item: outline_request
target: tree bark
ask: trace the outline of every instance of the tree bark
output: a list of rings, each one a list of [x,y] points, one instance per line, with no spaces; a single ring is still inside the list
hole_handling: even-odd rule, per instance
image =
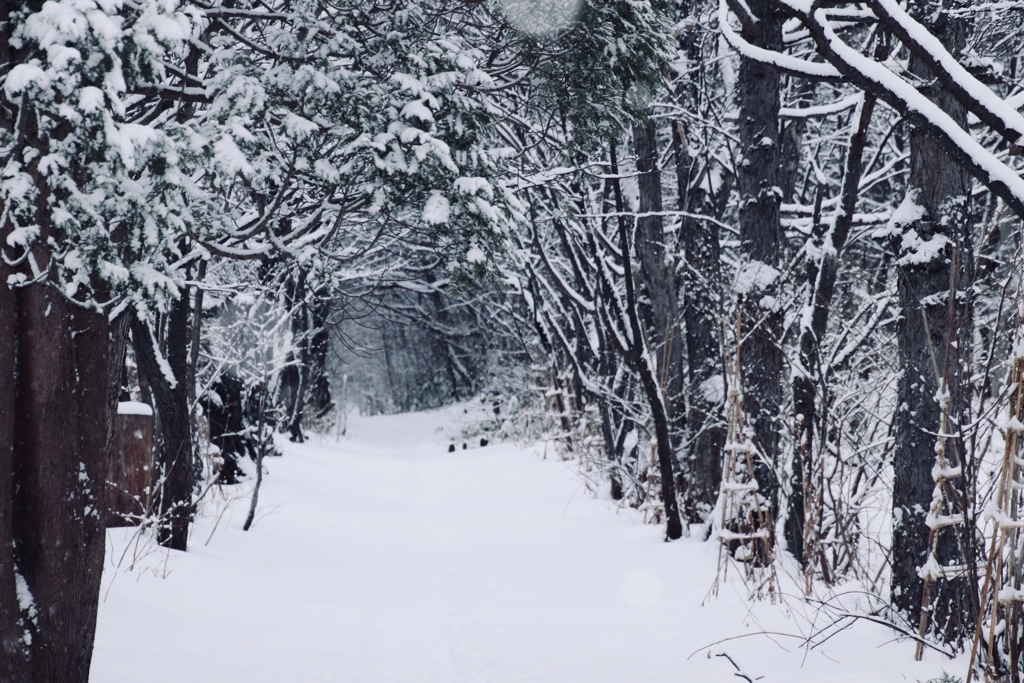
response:
[[[136,360],[151,389],[157,414],[160,436],[158,466],[162,484],[158,495],[160,520],[157,537],[160,545],[176,550],[187,551],[188,532],[193,513],[192,497],[195,485],[195,469],[193,465],[193,448],[186,383],[188,360],[188,332],[189,298],[183,290],[179,299],[173,302],[167,316],[166,331],[166,365],[172,376],[166,376],[159,362],[153,334],[145,323],[133,316],[131,328]]]
[[[309,388],[305,406],[311,411],[314,420],[321,420],[329,415],[334,407],[328,379],[327,364],[330,346],[329,327],[329,306],[326,301],[319,298],[312,303],[310,312],[313,328],[309,338],[306,356],[309,370]]]
[[[0,259],[0,679],[17,683],[29,680],[29,650],[23,639],[26,630],[19,605],[16,583],[16,557],[14,529],[15,458],[16,398],[19,325],[16,294],[6,284],[9,270]]]
[[[632,268],[631,256],[619,182],[617,178],[613,181],[618,219],[619,242],[622,254],[623,272],[626,294],[626,306],[631,332],[631,363],[638,374],[652,414],[658,456],[662,498],[666,521],[666,539],[673,540],[682,537],[682,526],[678,508],[674,478],[672,440],[666,398],[654,370],[656,366],[653,360],[651,350],[643,335]],[[613,145],[611,152],[612,175],[619,173]]]
[[[679,324],[677,286],[674,267],[675,259],[667,248],[662,212],[663,204],[660,169],[658,163],[657,132],[654,119],[649,119],[633,127],[633,140],[637,158],[637,180],[639,188],[639,216],[636,222],[634,247],[640,266],[636,278],[638,307],[647,335],[648,348],[665,401],[666,418],[671,442],[673,471],[679,470],[676,456],[680,448],[685,426],[685,409],[683,355],[683,338]]]
[[[152,489],[155,484],[153,462],[153,416],[149,414],[116,414],[111,456],[109,460],[104,511],[106,527],[136,526],[144,519],[144,515],[149,511],[152,498]]]
[[[741,270],[738,282],[738,305],[741,316],[740,360],[743,410],[752,429],[752,441],[758,451],[754,475],[760,488],[760,495],[770,508],[770,519],[776,519],[779,507],[779,419],[782,408],[783,354],[780,346],[783,322],[782,308],[778,300],[780,289],[779,272],[782,256],[782,237],[779,213],[782,191],[779,186],[779,146],[780,76],[777,69],[744,57],[738,71],[739,137],[742,154],[737,171],[739,203]],[[783,16],[771,0],[750,0],[747,4],[756,20],[743,23],[742,36],[754,46],[781,52],[783,47],[782,32]]]
[[[691,522],[704,523],[716,502],[721,481],[722,455],[727,435],[723,409],[727,386],[720,341],[721,287],[721,252],[717,225],[712,222],[685,215],[681,218],[680,235],[683,259],[680,275],[682,292],[681,313],[684,328],[688,376],[685,395],[687,408],[686,423],[688,438],[685,454],[688,479],[685,497],[686,514]],[[676,164],[678,209],[691,214],[715,215],[714,199],[705,189],[704,184],[712,170],[706,166],[693,172],[680,123],[676,125],[673,136]]]
[[[109,451],[108,352],[107,322],[102,313],[78,307],[46,283],[12,291],[5,285],[11,270],[0,264],[0,379],[0,471],[5,482],[0,490],[0,655],[0,673],[5,681],[32,681],[87,682],[90,667],[105,546],[101,512]]]
[[[188,404],[190,427],[193,434],[199,434],[198,424],[196,386],[196,377],[199,361],[202,336],[203,306],[205,291],[202,284],[205,280],[209,262],[203,259],[198,266],[196,277],[198,285],[194,287],[194,305],[191,321],[189,353],[186,376],[186,392]]]
[[[675,164],[677,208],[680,212],[679,247],[681,262],[678,272],[680,288],[680,314],[685,337],[686,378],[685,382],[686,438],[683,455],[687,481],[683,507],[690,522],[705,523],[716,502],[721,481],[722,455],[727,435],[724,408],[727,385],[721,341],[722,286],[721,279],[721,253],[718,228],[713,221],[698,219],[696,215],[719,217],[732,183],[732,175],[716,175],[710,154],[703,159],[690,154],[686,128],[682,118],[672,123],[672,142]],[[681,108],[695,112],[701,110],[703,93],[700,84],[701,74],[691,67],[702,59],[699,32],[692,30],[680,31],[678,40],[690,69],[677,88],[676,101]],[[682,22],[692,20],[693,2],[682,0],[677,3],[677,18]],[[715,187],[719,178],[722,186]]]
[[[21,276],[27,283],[37,276],[23,263],[27,255],[8,241],[15,213],[0,205],[0,353],[0,681],[24,682],[86,683],[89,675],[105,546],[102,506],[112,423],[108,368],[109,341],[106,317],[99,310],[69,301],[49,276],[51,256],[43,246],[55,237],[50,214],[52,197],[47,177],[39,170],[40,162],[49,153],[49,142],[40,132],[38,114],[27,100],[10,101],[0,95],[0,128],[9,144],[0,154],[0,166],[16,158],[23,173],[32,179],[35,203],[20,215],[21,224],[39,230],[30,258],[43,274],[42,281],[19,288],[11,288],[12,276]],[[3,71],[30,58],[12,41],[12,12],[36,10],[43,3],[0,2],[0,67]]]
[[[310,328],[308,314],[306,282],[306,273],[297,265],[294,273],[288,276],[286,292],[294,350],[288,354],[286,367],[282,370],[279,380],[284,403],[286,426],[292,441],[302,443],[304,439],[302,424],[309,381],[309,371],[305,350],[309,342]]]
[[[897,257],[897,285],[902,314],[897,324],[899,375],[896,398],[893,502],[892,603],[916,623],[921,615],[923,582],[917,571],[927,558],[929,529],[925,522],[935,486],[931,471],[936,462],[936,432],[940,427],[939,382],[944,376],[950,393],[949,413],[952,435],[946,449],[962,458],[964,451],[958,425],[967,424],[970,395],[970,351],[972,320],[973,255],[968,207],[971,187],[969,175],[924,129],[914,128],[910,135],[910,170],[905,207],[919,206],[919,217],[911,222],[891,225],[890,243]],[[968,576],[949,581],[939,580],[932,586],[932,630],[948,641],[958,641],[970,632],[977,609],[972,596],[977,584]],[[936,557],[941,565],[973,564],[973,533],[953,526],[941,530]],[[966,110],[947,91],[935,85],[923,61],[912,55],[909,70],[922,80],[924,93],[964,128],[967,123]],[[954,56],[966,45],[962,21],[943,16],[931,29]],[[967,536],[967,557],[962,559],[955,534],[962,532]],[[943,247],[931,256],[917,247],[926,241]],[[935,8],[919,2],[918,13],[928,17]],[[967,483],[961,478],[955,482],[963,489]],[[950,292],[956,293],[950,306]]]

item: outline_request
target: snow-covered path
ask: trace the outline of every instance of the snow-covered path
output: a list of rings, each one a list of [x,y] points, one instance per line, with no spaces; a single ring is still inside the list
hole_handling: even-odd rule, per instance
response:
[[[462,416],[461,408],[427,413],[353,420],[347,438],[289,447],[284,458],[269,461],[257,524],[248,534],[240,530],[248,501],[220,502],[197,524],[189,553],[171,553],[129,544],[130,532],[111,531],[92,680],[96,683],[217,683],[598,682],[736,681],[733,666],[717,653],[725,651],[746,671],[766,681],[925,681],[947,670],[962,675],[963,666],[931,654],[925,663],[912,662],[913,646],[905,642],[877,647],[893,638],[884,627],[861,623],[809,651],[798,638],[827,625],[825,617],[793,598],[789,607],[744,604],[742,583],[726,583],[717,599],[702,605],[715,574],[716,548],[697,542],[662,543],[660,528],[641,524],[637,514],[586,494],[572,465],[508,444],[446,453],[446,430]],[[717,640],[759,631],[781,633],[730,640],[690,655]]]

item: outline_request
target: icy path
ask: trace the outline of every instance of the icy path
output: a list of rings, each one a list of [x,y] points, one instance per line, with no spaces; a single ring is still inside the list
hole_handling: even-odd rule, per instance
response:
[[[198,522],[188,554],[135,548],[125,531],[111,531],[92,681],[96,683],[452,683],[456,682],[633,683],[738,681],[728,660],[707,655],[726,651],[745,671],[766,681],[927,681],[945,669],[962,676],[963,667],[932,654],[925,663],[912,662],[913,647],[882,627],[861,623],[808,652],[797,636],[814,632],[828,623],[811,608],[791,599],[791,607],[743,605],[743,584],[725,584],[718,599],[701,607],[715,573],[715,547],[695,542],[661,543],[659,528],[641,524],[635,514],[586,495],[572,466],[507,444],[447,453],[445,435],[463,411],[449,411],[353,420],[348,439],[288,447],[286,457],[269,461],[257,524],[248,534],[240,530],[248,501],[222,502]],[[689,655],[721,639],[761,630],[786,634],[733,639]],[[126,570],[133,556],[140,558],[134,571]]]

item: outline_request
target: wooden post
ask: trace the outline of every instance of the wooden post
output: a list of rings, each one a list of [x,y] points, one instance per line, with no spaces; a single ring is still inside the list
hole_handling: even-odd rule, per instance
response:
[[[114,447],[108,470],[106,493],[106,523],[108,527],[137,525],[150,511],[155,480],[153,462],[153,413],[150,405],[134,402],[121,402],[115,422]]]

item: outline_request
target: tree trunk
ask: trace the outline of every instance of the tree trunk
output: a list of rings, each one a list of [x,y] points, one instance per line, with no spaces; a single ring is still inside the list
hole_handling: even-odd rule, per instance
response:
[[[639,261],[639,272],[636,277],[638,310],[645,327],[648,350],[664,398],[668,432],[671,438],[673,471],[679,470],[676,455],[679,451],[684,430],[685,408],[682,336],[679,325],[675,260],[667,251],[663,218],[660,214],[663,210],[661,174],[658,164],[657,133],[654,119],[649,119],[633,127],[633,140],[637,158],[637,180],[639,188],[639,216],[636,223],[634,248]]]
[[[121,400],[122,392],[125,391],[126,361],[130,328],[130,315],[123,310],[118,316],[109,322],[109,354],[107,387],[108,391],[107,402],[112,408],[107,429],[110,435],[112,452],[115,447],[114,443],[115,435],[118,431],[117,422],[117,406]]]
[[[0,490],[0,675],[4,681],[86,682],[89,675],[105,546],[101,512],[110,443],[108,428],[112,407],[108,401],[108,329],[103,314],[73,305],[56,289],[45,283],[14,291],[0,283],[0,471],[6,482]],[[0,276],[5,284],[11,271],[0,263]]]
[[[10,269],[0,259],[0,679],[17,683],[30,680],[30,658],[28,645],[23,640],[27,632],[19,606],[16,578],[17,574],[14,527],[15,460],[16,394],[18,371],[18,342],[20,325],[16,294],[6,284]]]
[[[657,447],[662,498],[666,521],[666,536],[669,541],[682,537],[682,526],[678,508],[674,478],[674,457],[667,404],[664,392],[655,372],[656,365],[652,357],[651,349],[643,335],[631,261],[631,256],[619,182],[616,177],[614,184],[616,207],[618,215],[620,248],[622,253],[623,272],[626,294],[626,305],[631,331],[631,363],[638,374],[651,411]],[[618,169],[613,145],[611,152],[612,174],[617,175]]]
[[[599,340],[598,375],[605,384],[604,390],[600,392],[596,398],[599,408],[601,423],[601,434],[606,457],[609,463],[609,472],[610,494],[613,500],[622,500],[624,492],[620,469],[623,455],[622,440],[616,438],[616,427],[625,422],[625,416],[616,407],[623,398],[618,386],[616,368],[618,357],[611,338],[612,333],[605,326],[610,313],[601,311],[604,307],[614,305],[612,301],[613,294],[604,278],[600,278],[599,294],[594,304],[598,310],[595,328]],[[596,249],[596,243],[592,240],[594,258],[604,258]]]
[[[949,417],[954,435],[947,440],[947,450],[962,460],[964,451],[958,425],[967,424],[970,395],[970,352],[972,321],[973,254],[968,205],[971,187],[969,175],[923,131],[916,129],[910,133],[910,175],[902,212],[912,220],[890,224],[890,243],[896,255],[898,291],[902,314],[897,324],[899,375],[896,398],[893,502],[892,603],[916,623],[921,614],[923,582],[917,572],[927,559],[929,530],[925,522],[935,486],[931,471],[936,463],[936,431],[940,428],[939,381],[943,376],[950,393]],[[970,632],[977,610],[975,593],[978,583],[968,576],[948,581],[938,579],[932,586],[931,630],[948,641],[958,641]],[[936,551],[940,565],[973,565],[973,525],[968,519],[966,533],[958,524],[941,530]],[[961,20],[944,16],[931,29],[954,56],[965,46],[965,33]],[[921,89],[962,127],[968,124],[965,109],[935,83]],[[922,61],[912,55],[909,70],[927,84],[932,78]],[[964,532],[968,557],[962,559],[956,536]],[[929,17],[934,8],[919,7],[919,20]],[[966,482],[962,478],[954,480],[964,493]],[[948,294],[956,292],[952,307]]]
[[[14,275],[29,283],[36,275],[26,265],[11,267],[26,257],[9,239],[16,213],[0,203],[0,333],[0,680],[13,682],[86,683],[89,676],[105,547],[105,531],[101,514],[110,442],[113,407],[108,390],[108,326],[100,311],[70,302],[57,284],[49,280],[16,289],[10,287]],[[53,236],[51,194],[48,179],[38,168],[48,156],[48,141],[40,135],[38,114],[26,100],[12,103],[5,98],[0,109],[0,129],[6,142],[15,142],[0,152],[0,166],[16,158],[21,173],[32,179],[35,206],[23,207],[22,226],[39,229],[31,260],[41,273],[49,272],[51,256],[44,247]],[[35,10],[43,3],[0,2],[0,67],[6,75],[12,65],[27,62],[27,56],[14,47],[12,13]]]
[[[202,336],[203,306],[205,291],[202,284],[205,280],[209,262],[205,260],[199,263],[196,280],[199,284],[194,287],[194,306],[191,321],[189,353],[186,376],[186,390],[189,412],[190,428],[193,434],[199,434],[198,423],[196,385],[196,377],[199,361]]]
[[[133,316],[131,327],[135,353],[140,370],[145,376],[152,392],[158,419],[160,438],[158,464],[162,485],[158,495],[161,522],[158,531],[158,541],[161,546],[183,551],[187,549],[188,531],[193,513],[192,498],[195,485],[195,469],[193,465],[193,447],[189,416],[188,392],[186,386],[189,335],[188,318],[190,308],[187,294],[183,290],[180,298],[173,302],[167,317],[166,342],[166,364],[173,377],[166,377],[159,363],[153,335],[146,324]]]
[[[259,401],[258,410],[255,423],[258,436],[258,440],[255,460],[257,469],[256,480],[250,502],[250,507],[242,529],[248,531],[254,522],[263,478],[263,460],[268,448],[268,440],[273,440],[272,430],[268,436],[266,428],[266,395],[261,392],[258,399]],[[262,383],[264,387],[270,378],[265,372]]]
[[[709,221],[682,216],[680,229],[683,264],[680,274],[683,294],[681,312],[685,333],[688,378],[685,395],[687,408],[686,423],[689,438],[686,449],[687,492],[685,497],[686,513],[691,522],[704,523],[716,502],[721,481],[722,455],[727,435],[723,412],[727,387],[720,341],[721,288],[720,245],[717,225]],[[714,199],[706,190],[704,184],[712,185],[707,164],[695,173],[691,172],[691,161],[686,152],[684,132],[678,123],[673,132],[673,144],[676,160],[678,210],[694,214],[715,214]]]
[[[783,321],[782,308],[778,299],[780,290],[779,269],[782,257],[782,237],[779,214],[781,191],[779,187],[779,142],[780,76],[776,69],[750,59],[742,59],[738,71],[739,137],[742,154],[737,171],[739,203],[741,265],[737,283],[738,305],[742,321],[740,355],[743,410],[752,428],[752,441],[758,451],[754,475],[760,488],[760,495],[770,508],[770,519],[776,519],[778,512],[779,419],[782,408],[783,354],[780,346]],[[750,0],[747,4],[757,21],[744,22],[742,36],[757,47],[778,51],[783,49],[782,32],[783,16],[771,0]]]
[[[294,350],[288,354],[286,366],[279,377],[284,401],[286,427],[289,432],[291,441],[300,443],[304,441],[302,426],[306,396],[308,392],[309,374],[304,350],[309,341],[309,324],[306,297],[306,274],[301,268],[296,267],[295,273],[290,277],[286,288]]]
[[[315,420],[321,420],[329,415],[334,407],[330,391],[327,368],[328,355],[330,347],[329,326],[329,307],[326,301],[319,298],[311,304],[311,317],[313,329],[309,336],[306,357],[306,363],[309,373],[308,390],[306,405]]]
[[[682,118],[672,122],[672,142],[675,164],[677,209],[681,212],[679,234],[681,258],[679,273],[681,318],[684,331],[687,374],[685,392],[687,438],[684,450],[684,469],[688,476],[684,500],[685,512],[690,522],[704,524],[716,502],[721,481],[722,455],[727,436],[724,409],[727,384],[721,345],[721,316],[722,310],[721,255],[718,228],[712,221],[696,219],[693,215],[719,216],[731,188],[732,176],[717,175],[710,154],[701,159],[690,155],[686,129]],[[702,102],[701,74],[691,68],[702,59],[700,34],[693,30],[683,30],[678,39],[690,69],[675,93],[677,103],[683,110],[700,111]],[[681,22],[694,21],[692,3],[688,0],[677,2],[677,19]]]

